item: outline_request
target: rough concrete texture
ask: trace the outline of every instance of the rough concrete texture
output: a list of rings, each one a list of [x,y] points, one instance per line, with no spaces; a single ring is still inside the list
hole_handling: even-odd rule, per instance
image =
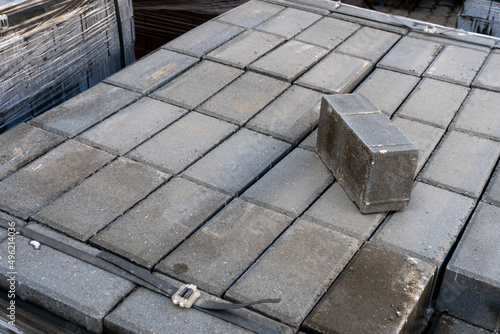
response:
[[[243,71],[235,68],[209,61],[204,61],[195,67],[152,94],[153,97],[160,99],[187,109],[193,109],[231,82],[243,73]]]
[[[292,143],[294,143],[304,138],[318,122],[321,99],[321,93],[294,85],[290,88],[258,114],[246,125],[247,128],[270,135],[276,138]]]
[[[490,182],[486,192],[484,196],[484,201],[495,205],[500,206],[500,167],[497,167],[494,175]]]
[[[0,184],[0,208],[10,213],[25,219],[77,183],[85,178],[110,161],[114,156],[74,141],[69,140],[41,157],[33,161],[5,179]]]
[[[450,130],[424,170],[421,179],[430,182],[438,184],[469,196],[478,197],[482,192],[497,162],[500,152],[500,147],[497,142]]]
[[[480,50],[471,49],[463,47],[447,45],[429,67],[424,74],[424,76],[459,84],[469,86],[479,70],[481,69],[483,63],[488,55],[488,49]]]
[[[260,1],[251,1],[228,12],[219,17],[218,16],[218,20],[247,28],[252,28],[258,25],[272,17],[276,14],[282,11],[286,7],[278,6],[273,4],[267,3]]]
[[[209,21],[193,29],[172,41],[163,46],[164,48],[183,53],[196,57],[200,57],[204,55],[235,36],[241,33],[245,29],[224,23],[215,21]]]
[[[473,89],[470,94],[459,113],[453,125],[454,128],[488,137],[495,140],[500,140],[500,111],[496,108],[492,108],[490,107],[500,105],[500,93],[488,91],[480,89]]]
[[[487,334],[494,333],[487,330],[470,324],[461,320],[445,314],[443,314],[439,320],[438,324],[432,334],[456,334],[460,333],[475,334]]]
[[[129,153],[129,157],[151,165],[161,170],[175,174],[179,173],[236,130],[238,126],[196,112],[192,112],[187,115]]]
[[[428,300],[434,274],[435,266],[400,253],[383,246],[368,242],[364,245],[353,260],[332,286],[305,321],[304,328],[320,333],[415,333],[420,324],[421,319]]]
[[[271,34],[259,31],[247,30],[238,36],[227,42],[205,56],[205,58],[219,62],[242,69],[268,52],[286,40],[284,38]]]
[[[80,240],[85,241],[91,237],[168,179],[169,175],[125,158],[119,158],[77,186],[66,193],[33,216],[34,219]]]
[[[0,137],[0,180],[12,172],[18,169],[44,153],[64,140],[62,137],[32,126],[25,124],[20,124],[9,131],[4,133]]]
[[[187,111],[178,107],[146,97],[130,105],[77,137],[77,139],[85,143],[102,149],[114,154],[123,155],[167,126],[183,115]]]
[[[302,141],[299,145],[301,148],[309,150],[314,151],[316,150],[317,136],[317,129],[316,129]]]
[[[360,27],[359,25],[333,18],[325,17],[320,20],[294,38],[294,39],[307,43],[320,46],[330,50],[336,47],[346,39]]]
[[[299,325],[321,296],[328,288],[354,254],[361,243],[357,240],[313,223],[299,218],[273,245],[229,290],[226,294],[227,298],[243,302],[264,298],[281,298],[281,302],[277,304],[264,304],[252,306],[257,310],[280,320],[295,327]]]
[[[321,15],[292,8],[287,8],[281,12],[265,22],[256,27],[256,29],[282,36],[288,39],[291,38],[323,17]]]
[[[363,241],[367,239],[387,215],[385,213],[371,214],[362,214],[354,203],[349,198],[338,182],[336,182],[304,213],[303,217],[308,220],[313,221],[332,229],[337,230],[345,234],[356,238]]]
[[[493,331],[500,331],[500,259],[498,255],[500,250],[500,223],[498,219],[500,215],[500,208],[489,204],[480,203],[447,267],[439,295],[437,306],[438,310],[447,310],[449,314],[477,325]]]
[[[103,331],[103,319],[135,285],[130,282],[82,261],[43,245],[37,251],[29,244],[31,240],[19,235],[16,238],[16,268],[17,274],[16,295],[22,299],[39,306],[92,332],[99,333]],[[96,252],[86,245],[77,246],[75,241],[36,225],[33,229],[37,232],[42,233],[92,254]],[[10,270],[7,261],[0,261],[0,287],[5,290]],[[7,254],[7,242],[3,242],[0,246],[1,254]]]
[[[105,82],[135,91],[141,94],[146,94],[161,86],[193,65],[198,62],[198,59],[190,56],[167,50],[160,49],[152,53],[106,79]]]
[[[76,135],[139,98],[139,94],[127,90],[102,83],[100,83],[81,94],[76,96],[30,121],[31,124],[41,127],[49,131],[57,133],[68,137],[72,137]]]
[[[398,110],[397,115],[412,119],[421,121],[446,129],[465,99],[469,92],[469,88],[462,86],[432,79],[424,78],[419,84]]]
[[[379,109],[385,114],[390,117],[397,109],[415,87],[419,81],[418,77],[382,69],[377,69],[354,91],[364,96]]]
[[[354,57],[338,53],[334,51],[313,67],[295,82],[302,86],[322,91],[328,93],[347,93],[353,90],[356,85],[370,72],[373,66],[369,61]]]
[[[443,45],[430,41],[408,37],[403,37],[386,55],[376,66],[386,69],[397,71],[411,75],[420,76],[439,53],[443,47]]]
[[[191,179],[196,180],[215,188],[234,195],[242,190],[272,164],[289,148],[288,144],[270,137],[243,128],[220,145],[184,172],[183,175]]]
[[[142,202],[92,238],[92,242],[148,268],[153,267],[161,258],[172,250],[215,212],[222,207],[228,198],[224,195],[180,178],[174,178],[152,194]]]
[[[439,265],[444,259],[475,205],[475,200],[458,194],[423,183],[417,182],[412,193],[412,198],[408,207],[403,211],[395,213],[379,228],[371,240],[411,255],[420,257]]]
[[[472,86],[500,92],[500,81],[498,80],[498,76],[495,72],[500,66],[500,53],[497,51],[493,51],[485,63],[483,67],[472,84]]]
[[[219,213],[157,266],[156,269],[186,282],[196,285],[203,290],[216,295],[221,296],[290,223],[292,219],[276,212],[249,203],[241,200],[235,199]]]
[[[293,81],[308,69],[320,59],[327,54],[327,50],[320,47],[294,40],[291,40],[269,53],[250,65],[249,66],[250,69],[264,74],[270,75],[289,82]]]
[[[282,81],[259,74],[251,72],[247,72],[219,92],[196,109],[199,111],[218,118],[236,123],[240,125],[246,122],[289,87],[289,84]]]

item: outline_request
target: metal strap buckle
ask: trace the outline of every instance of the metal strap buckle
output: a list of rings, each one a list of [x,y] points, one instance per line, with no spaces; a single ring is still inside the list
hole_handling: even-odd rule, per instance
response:
[[[8,16],[4,14],[2,15],[0,15],[0,30],[4,30],[9,28],[9,25]]]
[[[200,295],[200,291],[197,290],[197,286],[190,284],[183,284],[179,289],[172,297],[172,300],[175,305],[178,305],[183,308],[190,308]]]

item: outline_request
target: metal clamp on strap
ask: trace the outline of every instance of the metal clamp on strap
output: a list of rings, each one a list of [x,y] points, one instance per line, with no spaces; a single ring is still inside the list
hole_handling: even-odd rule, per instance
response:
[[[190,284],[183,284],[179,289],[172,297],[172,300],[175,305],[178,305],[183,308],[190,308],[200,295],[200,291],[197,290],[197,286]]]
[[[9,28],[9,25],[8,16],[4,14],[2,15],[0,15],[0,30],[4,30]]]

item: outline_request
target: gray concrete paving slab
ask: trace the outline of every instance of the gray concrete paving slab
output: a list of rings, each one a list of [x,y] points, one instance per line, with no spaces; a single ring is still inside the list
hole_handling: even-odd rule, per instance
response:
[[[176,120],[188,111],[178,107],[146,97],[144,97],[125,108],[78,136],[77,140],[81,141],[89,145],[97,147],[117,155],[123,155],[149,138]]]
[[[318,2],[316,2],[316,5],[310,5],[302,1],[301,3],[287,0],[266,0],[267,2],[274,3],[276,4],[285,6],[289,8],[293,8],[302,10],[319,14],[323,15],[327,15],[331,12],[330,11],[322,6],[317,6]]]
[[[316,150],[317,134],[318,130],[316,129],[303,140],[299,145],[301,148],[309,150],[314,151]]]
[[[386,23],[374,21],[369,18],[372,13],[361,8],[356,7],[352,6],[342,6],[334,12],[332,12],[329,16],[333,18],[336,18],[364,26],[386,31],[398,34],[403,35],[407,33],[409,29],[405,26],[385,24]],[[348,15],[342,14],[347,13]],[[352,16],[349,14],[354,14]],[[374,15],[378,16],[377,14]]]
[[[221,21],[237,25],[243,27],[248,28],[252,28],[258,25],[272,17],[278,13],[285,9],[285,7],[259,1],[251,1],[228,12],[218,17],[218,21]]]
[[[285,37],[285,38],[289,39],[301,32],[303,30],[322,18],[322,16],[317,14],[292,8],[286,8],[286,9],[265,22],[257,26],[255,29],[264,31]]]
[[[320,20],[295,37],[295,39],[306,43],[320,46],[330,50],[336,47],[362,26],[341,20],[325,17]]]
[[[494,175],[490,181],[486,192],[484,196],[484,201],[495,205],[500,206],[500,167],[497,167]]]
[[[496,51],[493,51],[488,58],[472,84],[473,87],[476,87],[495,91],[500,92],[500,82],[496,71],[500,66],[500,52]]]
[[[433,334],[452,334],[457,333],[478,334],[486,334],[493,333],[487,330],[470,324],[461,320],[445,314],[443,314],[440,318],[437,326],[433,332]]]

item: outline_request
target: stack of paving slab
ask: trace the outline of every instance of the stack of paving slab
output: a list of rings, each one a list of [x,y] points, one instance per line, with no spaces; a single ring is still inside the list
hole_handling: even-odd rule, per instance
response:
[[[0,150],[0,224],[11,221],[51,236],[93,254],[102,248],[137,264],[178,287],[182,281],[195,284],[209,297],[244,302],[267,298],[281,298],[281,303],[255,305],[237,313],[282,333],[416,333],[425,326],[431,300],[437,298],[437,308],[450,314],[439,319],[438,330],[444,333],[450,328],[475,328],[486,332],[499,329],[500,257],[500,166],[500,113],[500,58],[495,39],[449,31],[442,36],[414,32],[386,15],[326,1],[251,1],[193,30],[67,102],[2,135]],[[248,333],[247,330],[198,311],[180,309],[167,298],[43,245],[36,251],[23,236],[17,236],[17,295],[90,331],[124,333]],[[360,92],[393,121],[420,149],[411,201],[404,211],[362,215],[315,153],[320,98],[323,94]],[[0,261],[0,286],[6,290],[7,263]],[[7,241],[0,243],[1,254],[6,254]]]
[[[132,6],[130,0],[120,0],[116,9],[114,0],[97,1],[93,0],[77,1],[73,0],[55,1],[43,1],[21,0],[12,1],[0,0],[0,15],[6,15],[5,20],[0,32],[0,110],[0,132],[41,113],[91,87],[135,60],[133,51],[134,35]]]
[[[457,18],[457,27],[469,31],[477,33],[500,37],[500,2],[496,0],[466,0],[463,4],[462,8]]]

